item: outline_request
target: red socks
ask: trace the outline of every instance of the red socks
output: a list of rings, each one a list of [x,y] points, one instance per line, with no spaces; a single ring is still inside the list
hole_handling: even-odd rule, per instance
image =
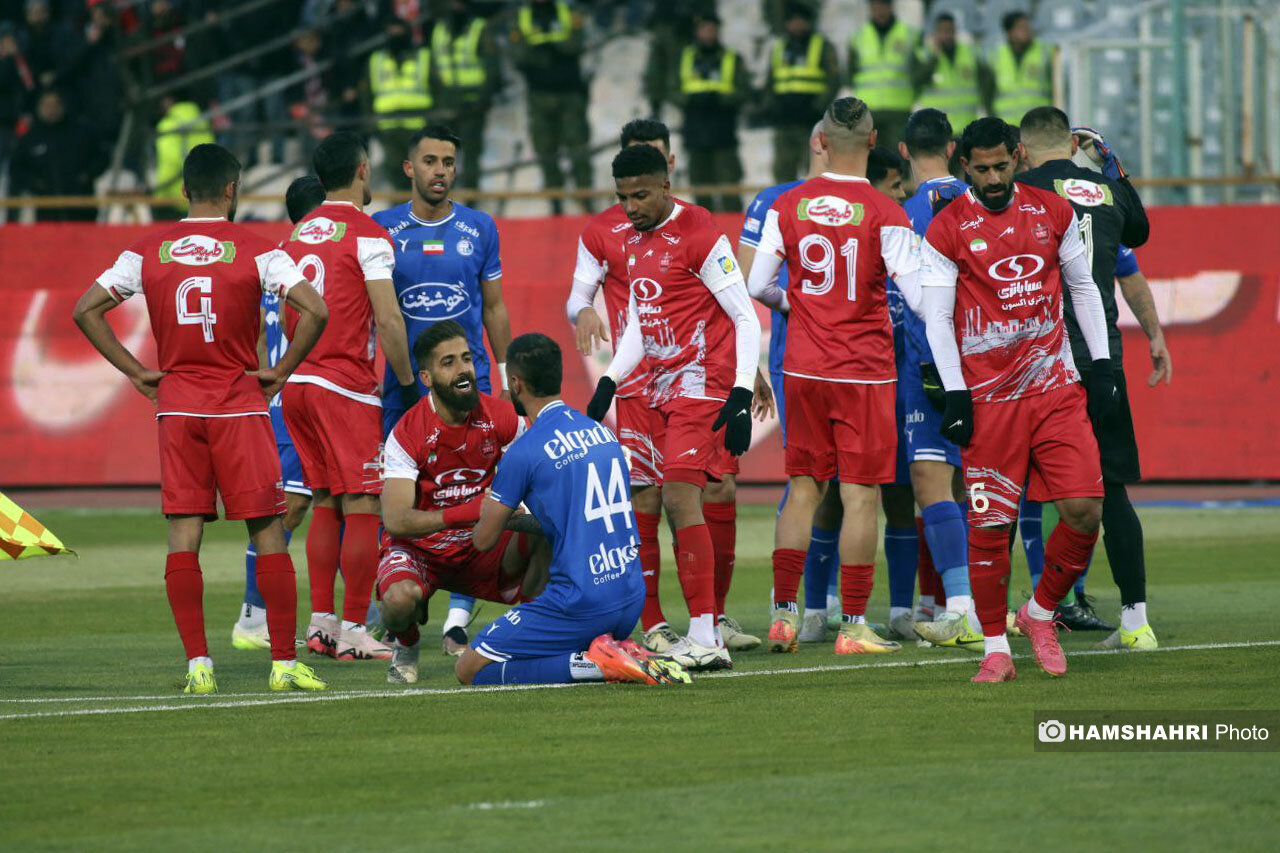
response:
[[[677,571],[691,618],[706,615],[714,615],[715,594],[714,553],[711,537],[708,526],[704,523],[686,527],[676,531],[677,551]]]
[[[334,587],[338,571],[341,533],[341,514],[331,507],[315,506],[312,511],[312,517],[306,540],[306,550],[311,606],[312,613],[335,613],[335,598]]]
[[[1098,532],[1086,533],[1074,529],[1059,521],[1049,538],[1045,552],[1045,568],[1034,594],[1037,604],[1049,611],[1054,610],[1087,567],[1098,538]]]
[[[259,554],[256,561],[256,579],[258,588],[265,605],[272,660],[292,660],[296,658],[295,643],[297,598],[294,566],[288,552],[271,554]]]
[[[1011,568],[1008,546],[1009,530],[1004,527],[969,527],[969,571],[972,596],[977,615],[982,625],[984,636],[992,637],[1004,635],[1006,631],[1006,618],[1008,610],[1008,585]]]
[[[365,513],[353,513],[345,515],[345,529],[342,536],[341,549],[341,563],[344,573],[345,586],[342,617],[344,621],[364,624],[370,602],[378,565],[380,515]]]
[[[774,580],[774,604],[784,603],[794,605],[797,600],[799,587],[803,578],[806,552],[798,549],[775,549],[772,556]]]
[[[731,502],[723,503],[703,503],[703,513],[712,541],[714,553],[714,578],[715,612],[717,617],[725,613],[725,601],[731,585],[736,556],[736,503]]]
[[[661,609],[658,586],[661,564],[661,558],[658,534],[660,514],[638,513],[636,515],[640,543],[639,550],[639,557],[645,588],[645,600],[641,616],[641,628],[646,632],[656,625],[667,621]]]
[[[177,552],[168,554],[165,570],[165,580],[168,597],[178,630],[188,659],[208,656],[202,605],[203,579],[196,552]]]
[[[873,565],[840,565],[841,578],[842,613],[848,616],[865,616],[867,603],[873,587]]]

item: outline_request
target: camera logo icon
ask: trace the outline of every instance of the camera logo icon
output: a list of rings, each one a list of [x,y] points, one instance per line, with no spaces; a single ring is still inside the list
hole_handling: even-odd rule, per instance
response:
[[[1060,722],[1056,720],[1048,720],[1038,724],[1038,740],[1043,743],[1060,743],[1065,741],[1067,732],[1065,726]]]

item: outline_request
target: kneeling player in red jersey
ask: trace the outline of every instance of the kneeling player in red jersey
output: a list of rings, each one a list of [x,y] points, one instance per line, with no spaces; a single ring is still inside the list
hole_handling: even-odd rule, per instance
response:
[[[1045,570],[1030,601],[1018,612],[1015,624],[1031,641],[1036,662],[1050,675],[1063,676],[1067,666],[1052,623],[1056,607],[1088,565],[1098,536],[1103,490],[1097,447],[1090,421],[1105,415],[1115,398],[1103,304],[1091,273],[1088,252],[1069,204],[1053,192],[1013,182],[1017,131],[996,117],[971,122],[961,138],[961,160],[973,186],[938,213],[928,228],[923,246],[923,312],[928,340],[947,395],[941,433],[962,447],[963,470],[970,501],[969,563],[973,598],[985,638],[985,655],[975,682],[1009,681],[1016,677],[1006,633],[1010,527],[1016,520],[1024,481],[1031,500],[1055,500],[1061,520],[1047,543]],[[1088,389],[1083,389],[1062,324],[1064,283],[1092,359]]]
[[[473,548],[471,528],[479,517],[480,505],[505,447],[523,431],[523,423],[510,403],[479,393],[466,333],[457,322],[446,320],[429,327],[415,343],[414,353],[422,381],[432,392],[403,416],[386,441],[382,516],[388,538],[382,549],[377,578],[383,623],[398,639],[387,676],[390,683],[416,683],[420,650],[419,624],[426,621],[427,600],[440,589],[510,605],[536,595],[544,584],[551,554],[530,515],[514,516],[498,547],[482,552]]]
[[[78,301],[73,317],[93,346],[157,406],[163,505],[169,527],[165,581],[169,600],[188,660],[185,693],[205,694],[218,691],[205,635],[202,604],[203,582],[198,556],[205,521],[217,519],[216,497],[220,493],[228,519],[244,519],[257,554],[256,581],[264,602],[273,664],[268,686],[273,690],[322,689],[327,685],[295,659],[296,587],[280,516],[285,508],[280,462],[266,405],[319,339],[329,316],[323,301],[284,252],[250,232],[233,225],[241,165],[222,147],[205,143],[192,149],[183,166],[183,192],[190,202],[189,217],[156,232],[128,248]],[[105,313],[138,292],[144,295],[157,345],[160,370],[148,370],[122,346],[105,319]],[[259,306],[264,294],[281,298],[300,314],[289,349],[272,368],[258,369]]]

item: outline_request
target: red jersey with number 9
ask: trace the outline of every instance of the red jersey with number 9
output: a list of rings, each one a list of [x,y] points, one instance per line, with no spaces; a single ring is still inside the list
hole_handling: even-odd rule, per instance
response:
[[[871,186],[865,178],[827,173],[804,182],[780,196],[766,218],[759,249],[770,249],[786,260],[789,284],[787,293],[790,309],[782,372],[816,380],[877,383],[896,380],[892,328],[886,292],[886,276],[915,272],[919,266],[918,241],[902,208]]]
[[[158,386],[158,415],[220,416],[267,413],[267,403],[257,380],[245,372],[260,369],[257,348],[260,324],[260,305],[263,292],[283,298],[287,289],[303,279],[288,255],[262,238],[223,219],[184,219],[133,244],[96,280],[118,303],[140,292],[144,295],[158,352],[159,369],[166,374]]]

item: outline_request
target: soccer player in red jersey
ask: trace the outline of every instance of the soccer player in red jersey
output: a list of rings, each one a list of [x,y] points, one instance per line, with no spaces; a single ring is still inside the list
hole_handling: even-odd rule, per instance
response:
[[[507,530],[497,548],[481,552],[472,546],[472,531],[502,452],[525,428],[511,403],[479,393],[465,329],[455,321],[445,320],[428,327],[415,344],[415,356],[423,382],[432,392],[401,418],[386,441],[382,507],[384,526],[389,538],[382,549],[377,582],[383,622],[398,640],[388,674],[389,683],[415,683],[420,650],[418,625],[426,621],[428,600],[438,588],[509,605],[540,592],[551,557],[544,538]],[[531,516],[519,515],[511,521],[528,529]]]
[[[896,443],[894,351],[885,280],[891,274],[909,303],[918,303],[919,243],[902,208],[871,185],[864,176],[876,136],[870,110],[857,98],[839,98],[830,105],[823,119],[819,142],[827,153],[828,170],[781,195],[769,211],[751,272],[750,291],[768,306],[788,313],[788,334],[783,364],[785,405],[788,413],[786,468],[790,479],[788,500],[778,518],[773,556],[775,601],[769,648],[779,653],[798,650],[799,616],[796,605],[813,519],[829,481],[838,478],[843,515],[839,538],[843,616],[834,651],[840,654],[893,652],[901,645],[881,638],[865,622],[866,603],[871,591],[877,532],[877,484],[894,482]],[[789,288],[783,293],[773,282],[785,259]]]
[[[680,639],[662,612],[659,595],[660,557],[658,533],[662,501],[660,455],[656,453],[652,437],[662,426],[645,393],[651,375],[643,360],[615,392],[617,436],[628,457],[632,498],[639,529],[641,567],[646,589],[645,605],[640,618],[644,645],[653,652],[663,653]],[[567,305],[569,320],[575,324],[579,349],[585,355],[593,355],[599,342],[619,341],[626,324],[629,289],[625,252],[617,235],[631,225],[621,204],[616,204],[590,219],[581,234],[571,293]],[[725,645],[731,651],[747,651],[760,645],[760,639],[742,631],[736,621],[725,615],[725,601],[732,577],[736,547],[736,509],[733,485],[737,469],[730,456],[720,483],[710,485],[702,507],[715,552],[716,617]],[[621,130],[621,148],[641,144],[653,146],[667,158],[669,172],[675,167],[667,125],[654,119],[634,119]],[[593,307],[595,296],[602,284],[609,325],[605,324]]]
[[[1053,192],[1013,182],[1018,131],[996,117],[971,122],[960,139],[961,161],[973,186],[939,212],[927,230],[923,247],[922,305],[928,341],[946,392],[942,434],[961,446],[966,489],[969,496],[969,563],[973,598],[985,639],[985,655],[975,682],[1009,681],[1016,677],[1006,633],[1010,527],[1016,520],[1024,482],[1031,500],[1055,500],[1061,519],[1047,543],[1045,570],[1030,601],[1019,610],[1014,624],[1030,639],[1036,663],[1050,675],[1064,675],[1067,665],[1053,626],[1053,611],[1089,563],[1098,536],[1103,492],[1099,455],[1090,421],[1102,417],[1115,402],[1105,314],[1071,205]],[[1082,388],[1063,323],[1063,285],[1068,292],[1091,358],[1088,389]]]
[[[656,458],[661,458],[662,502],[676,533],[677,569],[691,617],[689,633],[664,654],[689,668],[700,669],[731,667],[729,654],[717,629],[714,548],[702,508],[708,479],[718,479],[729,470],[724,450],[736,457],[749,448],[753,391],[758,372],[760,327],[729,242],[706,210],[671,198],[667,158],[651,145],[625,147],[612,161],[617,194],[630,224],[615,235],[625,255],[630,287],[628,318],[609,369],[601,380],[586,412],[598,421],[604,417],[619,384],[647,357],[650,374],[647,401],[656,414],[650,427]]]
[[[374,331],[399,384],[406,408],[417,400],[417,388],[410,363],[404,325],[392,281],[394,252],[386,231],[361,210],[371,199],[369,157],[358,135],[340,131],[323,140],[313,154],[315,172],[326,190],[326,201],[297,224],[285,248],[329,305],[331,320],[327,332],[289,380],[283,395],[283,412],[315,501],[306,546],[312,611],[307,641],[309,650],[341,659],[390,659],[393,650],[367,633],[364,624],[378,565],[381,487],[381,403],[375,366]],[[334,584],[340,562],[345,582],[341,624],[335,612]]]
[[[183,192],[190,204],[189,217],[155,232],[127,249],[87,290],[75,307],[74,320],[96,349],[157,406],[163,508],[169,527],[165,582],[175,620],[189,662],[185,693],[214,693],[217,689],[205,634],[202,601],[203,583],[198,556],[205,521],[217,519],[216,496],[221,494],[227,519],[244,519],[257,554],[257,584],[265,603],[273,665],[268,685],[274,690],[321,690],[327,685],[295,660],[296,587],[280,516],[284,509],[280,463],[266,405],[317,342],[328,318],[326,306],[283,250],[233,224],[241,166],[228,151],[212,143],[193,147],[183,166]],[[123,347],[104,317],[108,311],[137,293],[144,295],[158,351],[159,370],[148,369]],[[299,315],[291,347],[273,368],[259,369],[259,307],[264,292],[284,299]]]

